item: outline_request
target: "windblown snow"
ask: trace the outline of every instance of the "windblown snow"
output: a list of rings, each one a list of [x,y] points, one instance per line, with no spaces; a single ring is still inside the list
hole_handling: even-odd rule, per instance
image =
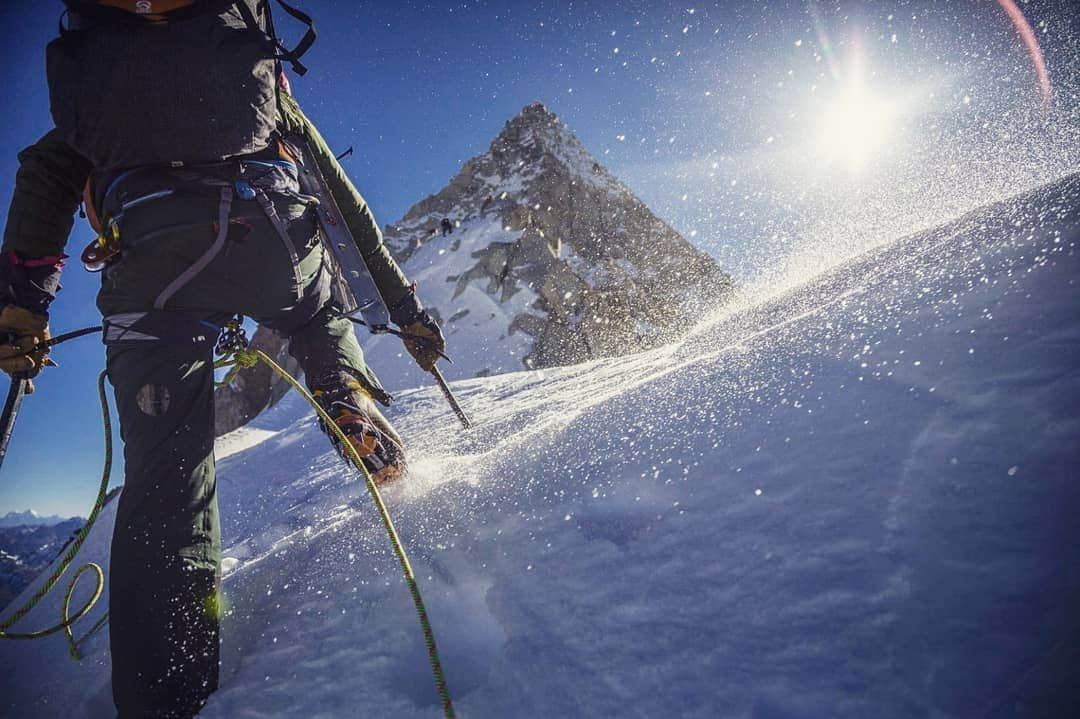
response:
[[[478,426],[463,433],[435,387],[402,392],[392,416],[411,447],[416,476],[384,493],[420,580],[460,717],[992,717],[1077,715],[1080,467],[1080,179],[1078,175],[1013,200],[985,208],[942,228],[891,244],[778,296],[749,297],[705,321],[679,342],[649,352],[560,368],[462,380],[453,385]],[[222,685],[203,712],[204,717],[437,717],[440,709],[408,593],[366,490],[335,456],[300,399],[291,396],[244,429],[220,439],[219,486],[226,546]],[[112,717],[107,636],[89,638],[82,661],[70,661],[63,638],[0,645],[3,711],[11,717]],[[107,562],[111,506],[92,533],[81,560]],[[56,621],[60,597],[54,595],[19,626],[30,628]],[[471,336],[462,329],[450,348],[468,354]],[[420,251],[439,253],[441,239]]]
[[[511,323],[515,316],[529,312],[537,297],[535,292],[523,288],[503,303],[499,295],[486,292],[482,284],[475,282],[463,283],[458,294],[458,286],[445,278],[464,276],[476,262],[473,253],[488,247],[492,241],[514,241],[522,232],[505,230],[499,222],[484,218],[467,219],[452,235],[432,238],[413,253],[408,264],[409,276],[423,288],[424,302],[432,307],[453,308],[453,313],[442,318],[454,365],[446,368],[447,377],[499,374],[521,369],[525,357],[532,348],[532,338],[524,333],[511,331]],[[374,336],[364,342],[365,354],[374,367],[380,367],[380,376],[389,387],[416,386],[428,381],[404,351],[400,340],[392,336]]]

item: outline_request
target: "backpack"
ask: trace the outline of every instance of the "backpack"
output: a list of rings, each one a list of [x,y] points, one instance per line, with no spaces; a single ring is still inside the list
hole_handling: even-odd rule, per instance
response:
[[[316,39],[311,17],[278,0],[283,9],[309,27],[296,49],[286,50],[275,36],[268,0],[66,0],[68,24],[45,50],[52,118],[66,142],[102,172],[145,165],[181,166],[215,162],[267,148],[277,123],[277,84],[281,61],[289,61],[299,75],[307,71],[298,60]]]

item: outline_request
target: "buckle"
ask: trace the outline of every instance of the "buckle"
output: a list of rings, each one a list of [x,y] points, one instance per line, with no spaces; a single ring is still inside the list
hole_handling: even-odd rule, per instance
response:
[[[102,233],[89,244],[83,251],[81,255],[81,261],[88,272],[99,272],[103,270],[108,262],[120,254],[120,237],[118,224],[110,219]]]

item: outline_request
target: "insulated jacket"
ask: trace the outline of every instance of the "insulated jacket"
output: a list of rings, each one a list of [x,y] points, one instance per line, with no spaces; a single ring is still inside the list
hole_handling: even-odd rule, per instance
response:
[[[59,270],[75,213],[81,202],[83,189],[93,169],[89,162],[72,149],[54,128],[32,146],[22,151],[18,157],[20,163],[3,238],[2,252],[9,256],[14,253],[14,261],[34,268],[33,274]],[[285,136],[299,136],[306,139],[344,217],[346,223],[366,262],[373,279],[387,307],[394,307],[408,301],[411,294],[408,282],[386,247],[375,219],[363,198],[353,185],[317,130],[304,114],[293,97],[278,89],[278,130]],[[46,307],[55,289],[48,293],[49,297],[17,296],[21,294],[39,294],[44,282],[36,280],[26,283],[30,289],[14,287],[16,303],[37,311]]]

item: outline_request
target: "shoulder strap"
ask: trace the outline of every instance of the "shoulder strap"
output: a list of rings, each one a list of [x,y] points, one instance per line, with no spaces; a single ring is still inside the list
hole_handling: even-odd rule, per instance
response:
[[[307,29],[300,41],[292,50],[286,50],[274,36],[274,41],[283,52],[278,58],[290,63],[295,71],[300,75],[306,74],[307,69],[299,60],[310,48],[314,43],[317,37],[317,33],[312,18],[305,13],[290,5],[282,0],[275,0],[285,12],[295,19],[306,25]],[[270,30],[273,35],[272,17],[270,23]]]
[[[287,14],[307,26],[307,30],[297,45],[291,51],[285,47],[275,32],[269,0],[263,0],[267,21],[265,30],[261,27],[247,3],[242,0],[235,3],[245,21],[251,28],[258,28],[266,33],[274,44],[278,51],[274,58],[280,62],[288,62],[297,75],[304,75],[307,71],[307,67],[300,62],[300,58],[310,49],[318,36],[312,18],[307,14],[281,0],[275,0]]]

